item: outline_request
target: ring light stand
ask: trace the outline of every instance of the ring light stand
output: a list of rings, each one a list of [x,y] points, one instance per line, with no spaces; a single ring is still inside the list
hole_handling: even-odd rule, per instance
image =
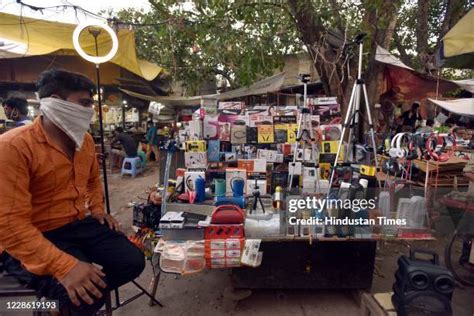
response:
[[[100,88],[100,72],[99,65],[109,61],[117,54],[119,44],[117,36],[111,27],[105,24],[89,23],[77,25],[73,33],[73,45],[78,54],[85,60],[95,64],[96,72],[96,87],[98,96],[99,116],[99,127],[102,156],[102,164],[104,183],[104,191],[107,214],[111,214],[108,188],[107,173],[105,155],[104,133],[103,124],[102,99],[102,94]],[[89,32],[94,38],[96,56],[89,55],[84,51],[80,45],[79,38],[82,31],[89,27],[94,27],[97,29],[89,29]],[[163,306],[158,300],[139,284],[135,280],[130,281],[142,291],[136,295],[122,303],[120,301],[118,288],[115,289],[116,307],[111,309],[116,309],[123,306],[136,299],[143,294],[147,295],[153,303],[163,307]],[[109,35],[112,41],[112,49],[104,56],[99,56],[98,43],[98,36],[103,32],[98,28],[104,29]]]
[[[108,186],[107,171],[106,166],[103,121],[102,100],[102,95],[100,87],[100,74],[99,65],[112,59],[116,54],[118,50],[118,39],[114,31],[107,25],[102,25],[91,23],[83,24],[77,26],[73,33],[73,45],[78,54],[84,59],[95,64],[96,72],[96,87],[98,96],[99,118],[99,127],[101,150],[103,156],[101,160],[102,164],[104,184],[104,191],[107,215],[111,213]],[[89,27],[103,28],[109,35],[112,40],[112,48],[106,56],[99,56],[98,45],[98,37],[101,33],[101,29],[89,29],[89,33],[94,37],[96,56],[89,55],[84,51],[80,45],[79,38],[82,31]]]

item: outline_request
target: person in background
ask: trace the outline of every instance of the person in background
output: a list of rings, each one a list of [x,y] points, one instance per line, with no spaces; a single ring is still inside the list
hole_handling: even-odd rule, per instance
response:
[[[410,110],[403,113],[401,118],[402,120],[402,131],[410,132],[414,132],[416,129],[417,125],[417,121],[421,121],[422,119],[421,115],[420,114],[420,103],[416,101],[412,105],[411,109]]]
[[[0,245],[5,251],[3,266],[5,271],[36,291],[38,296],[58,301],[60,315],[95,315],[104,303],[108,291],[138,278],[145,266],[144,254],[120,231],[120,224],[110,215],[104,212],[104,198],[93,138],[87,132],[94,112],[93,107],[94,83],[83,75],[61,70],[52,69],[41,73],[37,84],[41,115],[31,124],[11,130],[0,136],[0,165],[7,166],[0,177]]]
[[[21,97],[10,97],[2,103],[6,117],[11,120],[15,121],[16,128],[17,127],[33,123],[28,117],[28,104],[26,99]]]
[[[150,157],[152,152],[154,153],[155,159],[158,163],[159,161],[159,150],[158,146],[159,144],[159,140],[157,136],[157,129],[156,125],[153,121],[150,125],[149,123],[148,130],[146,136],[147,147],[146,156],[146,160],[150,162]]]
[[[113,139],[111,144],[113,145],[118,143],[122,146],[123,150],[123,151],[118,152],[114,152],[126,157],[133,158],[133,157],[137,157],[137,151],[138,145],[132,136],[125,132],[124,131],[122,127],[117,127],[114,132],[114,139]]]
[[[426,126],[418,128],[417,131],[417,132],[426,133],[432,133],[434,129],[434,120],[432,119],[427,119],[426,122]]]

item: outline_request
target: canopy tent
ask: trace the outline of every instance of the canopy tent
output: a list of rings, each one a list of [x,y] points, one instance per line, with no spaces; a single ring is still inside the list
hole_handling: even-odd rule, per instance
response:
[[[0,46],[0,58],[16,58],[28,56],[51,54],[67,55],[76,54],[73,46],[72,35],[76,25],[18,16],[4,13],[0,13],[0,37],[11,42]],[[154,79],[165,70],[157,65],[138,58],[136,54],[135,35],[133,31],[122,29],[115,30],[119,41],[119,48],[117,53],[111,62],[149,81]],[[95,55],[95,45],[93,36],[85,30],[81,33],[80,40],[81,46],[85,52],[91,55]],[[108,35],[98,35],[99,56],[105,55],[111,49],[111,41]]]
[[[439,49],[436,55],[436,62],[438,67],[462,68],[467,69],[474,69],[474,8],[471,8],[448,32],[443,38]]]
[[[397,58],[391,54],[385,49],[377,45],[375,60],[385,64],[384,75],[385,91],[390,91],[395,92],[398,98],[400,98],[407,103],[424,100],[430,97],[436,97],[437,94],[443,94],[457,88],[456,82],[440,79],[426,74],[420,73],[409,67],[403,63]],[[461,84],[466,85],[466,81]]]
[[[414,69],[406,65],[401,61],[384,48],[378,45],[377,44],[376,51],[375,60],[385,64],[403,68],[413,71],[415,71]]]
[[[377,46],[376,51],[375,60],[391,67],[386,73],[392,80],[402,85],[402,90],[413,90],[414,92],[427,90],[435,91],[437,78],[429,76],[418,72],[406,65],[384,48]],[[474,93],[474,79],[456,80],[451,80],[439,79],[439,83],[440,92],[446,91],[454,87],[452,83],[465,90]],[[421,86],[423,82],[425,85]]]
[[[469,98],[450,100],[436,100],[430,98],[429,101],[437,105],[450,112],[464,116],[468,116],[474,118],[474,98]]]
[[[201,99],[210,99],[223,100],[237,98],[252,95],[259,95],[277,91],[281,89],[285,78],[285,73],[283,72],[276,75],[264,79],[260,81],[256,82],[249,86],[226,92],[219,94],[215,94],[187,97],[169,97],[146,95],[134,92],[124,89],[119,89],[123,92],[131,96],[145,100],[158,102],[166,106],[173,107],[188,107],[200,105]]]

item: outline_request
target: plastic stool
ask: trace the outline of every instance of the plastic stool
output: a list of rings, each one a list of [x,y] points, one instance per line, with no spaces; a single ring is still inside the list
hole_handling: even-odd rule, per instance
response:
[[[137,177],[135,176],[143,171],[142,163],[140,157],[137,156],[137,157],[130,158],[132,157],[126,157],[123,162],[122,166],[121,175],[122,176],[125,174],[129,174],[133,176],[131,177]]]
[[[142,166],[144,170],[146,167],[146,156],[145,152],[141,151],[136,152],[141,160]]]

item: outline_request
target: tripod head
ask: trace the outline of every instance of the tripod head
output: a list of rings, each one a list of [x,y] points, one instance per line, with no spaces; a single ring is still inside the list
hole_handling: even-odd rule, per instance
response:
[[[364,40],[367,35],[367,33],[360,33],[358,34],[357,34],[353,41],[354,43],[359,45],[363,43]]]
[[[298,74],[299,75],[295,77],[300,81],[305,84],[310,82],[311,78],[309,74]]]

